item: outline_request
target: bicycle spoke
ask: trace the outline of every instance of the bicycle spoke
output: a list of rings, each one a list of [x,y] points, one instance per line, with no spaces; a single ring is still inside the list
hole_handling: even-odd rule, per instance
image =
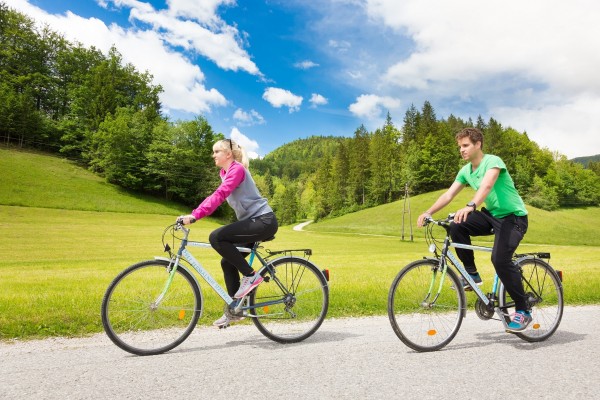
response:
[[[158,293],[162,291],[169,276],[166,272],[166,263],[153,260],[136,264],[125,270],[111,283],[103,300],[102,309],[102,320],[106,333],[116,345],[129,352],[140,355],[160,354],[177,346],[192,332],[199,317],[201,308],[201,299],[198,287],[189,272],[179,267],[163,299],[157,304]]]
[[[460,328],[464,306],[464,294],[455,274],[449,270],[444,274],[436,273],[437,263],[432,260],[420,260],[406,266],[395,278],[390,289],[388,300],[388,316],[393,329],[401,341],[411,348],[418,351],[430,351],[440,349],[452,340]],[[436,299],[431,302],[427,301],[432,295]],[[436,289],[436,293],[430,293],[431,288]]]
[[[262,283],[251,294],[250,301],[252,320],[260,331],[266,336],[273,340],[284,343],[298,342],[305,339],[314,333],[324,320],[328,307],[329,292],[327,283],[321,272],[311,263],[304,259],[286,256],[275,260],[270,264],[275,273],[270,280]],[[260,304],[277,301],[277,304],[262,305]]]
[[[559,278],[550,265],[538,259],[526,259],[521,262],[520,266],[522,270],[524,291],[534,298],[532,306],[532,314],[533,320],[525,331],[516,333],[516,335],[527,341],[534,342],[545,340],[555,332],[559,325],[562,318],[563,308],[563,298],[562,285]],[[514,303],[502,284],[500,295],[500,306],[504,309],[514,308]]]

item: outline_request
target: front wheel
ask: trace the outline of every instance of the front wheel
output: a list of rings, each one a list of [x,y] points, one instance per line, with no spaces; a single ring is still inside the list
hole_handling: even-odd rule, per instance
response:
[[[273,260],[270,264],[274,271],[273,275],[267,273],[264,280],[251,294],[249,299],[250,313],[252,320],[260,332],[272,340],[282,343],[293,343],[301,341],[312,335],[320,326],[326,317],[329,301],[329,290],[327,281],[323,273],[313,264],[306,259],[290,256],[286,256]]]
[[[155,355],[171,350],[183,342],[192,332],[201,314],[201,297],[199,288],[191,273],[179,265],[163,298],[159,299],[170,276],[168,261],[150,260],[130,266],[118,275],[110,284],[104,296],[101,308],[102,322],[107,336],[121,349],[136,355]]]
[[[440,349],[449,343],[454,338],[461,326],[466,302],[464,292],[457,276],[453,270],[446,268],[445,274],[441,269],[438,260],[426,259],[412,262],[400,271],[393,281],[388,296],[388,314],[391,325],[398,338],[406,345],[414,350],[421,352],[432,351]]]
[[[564,304],[562,282],[554,269],[544,261],[532,258],[523,260],[519,263],[522,273],[522,279],[524,290],[529,299],[533,319],[526,330],[514,333],[519,337],[529,342],[536,342],[543,341],[552,336],[561,322]],[[502,283],[500,288],[499,305],[504,312],[508,313],[510,308],[514,308],[514,303]]]

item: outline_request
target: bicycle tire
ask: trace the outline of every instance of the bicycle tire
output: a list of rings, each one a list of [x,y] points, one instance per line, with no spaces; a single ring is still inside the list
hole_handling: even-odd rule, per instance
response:
[[[168,291],[157,307],[154,303],[167,283],[169,262],[160,260],[149,260],[132,265],[120,273],[110,284],[103,298],[101,309],[102,321],[105,332],[115,345],[130,353],[143,356],[161,354],[178,346],[189,336],[195,327],[200,316],[202,307],[202,300],[199,287],[193,275],[183,267],[179,265]]]
[[[250,309],[250,314],[253,322],[261,333],[272,340],[281,343],[293,343],[302,341],[311,336],[321,325],[325,318],[328,311],[329,299],[329,289],[327,280],[321,271],[311,262],[302,258],[290,256],[284,256],[269,262],[275,273],[274,277],[267,273],[267,279],[254,289],[249,298],[249,307],[254,307],[258,304],[273,301],[284,300],[284,302]]]
[[[533,319],[526,330],[519,332],[511,332],[527,342],[539,342],[547,339],[555,333],[562,319],[564,303],[562,283],[557,273],[549,264],[542,260],[530,258],[522,261],[519,264],[522,270],[524,289],[531,299],[534,299],[534,304],[531,311]],[[508,314],[508,308],[514,307],[514,303],[507,292],[503,284],[501,284],[499,294],[499,306]],[[506,323],[510,322],[507,314]]]
[[[437,293],[442,275],[439,270],[439,260],[426,259],[411,262],[399,272],[393,281],[388,294],[388,316],[392,327],[395,333],[402,342],[410,348],[419,352],[425,352],[439,350],[451,342],[460,329],[466,306],[466,299],[464,291],[456,274],[453,270],[447,268],[442,288],[434,306],[425,306],[425,302],[431,302],[430,286],[433,293]]]

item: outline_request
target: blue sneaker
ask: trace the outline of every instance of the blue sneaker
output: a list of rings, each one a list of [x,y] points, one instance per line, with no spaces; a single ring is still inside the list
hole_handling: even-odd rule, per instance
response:
[[[518,311],[511,315],[511,321],[508,325],[506,332],[519,332],[525,330],[532,321],[532,317],[530,313],[525,311]]]
[[[475,273],[477,274],[469,274],[477,286],[481,286],[483,282],[481,277],[480,277],[479,273]],[[462,286],[465,291],[471,291],[473,290],[467,281],[462,277],[460,277],[460,281]],[[454,289],[454,285],[451,285],[451,288]]]

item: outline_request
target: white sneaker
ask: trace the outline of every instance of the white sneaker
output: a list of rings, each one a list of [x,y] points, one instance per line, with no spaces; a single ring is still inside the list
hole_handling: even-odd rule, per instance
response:
[[[254,275],[248,277],[244,276],[241,281],[239,290],[235,293],[234,298],[239,299],[244,297],[265,279],[257,272],[255,272]]]
[[[234,316],[228,317],[227,314],[223,314],[219,319],[213,322],[213,326],[215,326],[221,328],[225,328],[229,326],[232,323],[241,321],[245,319],[243,316]]]

